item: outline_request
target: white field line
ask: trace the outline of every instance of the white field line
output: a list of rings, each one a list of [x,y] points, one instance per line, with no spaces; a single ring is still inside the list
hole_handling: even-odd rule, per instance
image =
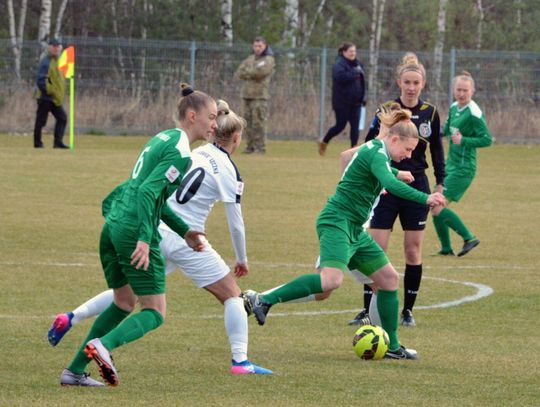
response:
[[[466,303],[475,301],[493,294],[494,290],[489,286],[473,282],[452,280],[438,277],[423,276],[424,279],[429,279],[444,282],[442,283],[461,284],[467,286],[476,288],[476,293],[472,295],[467,296],[451,301],[422,306],[415,306],[416,310],[423,309],[446,308],[460,305]],[[354,309],[342,310],[297,311],[287,312],[272,312],[272,317],[305,316],[344,314],[351,314],[357,312],[358,308]],[[35,262],[31,263],[17,262],[0,262],[0,265],[11,266],[25,266],[74,267],[88,267],[92,265],[81,263],[63,263]],[[251,264],[273,268],[313,268],[313,265],[304,264],[282,263],[277,264],[261,262],[252,262]],[[0,314],[0,319],[49,319],[53,316],[23,315]],[[464,266],[455,267],[449,266],[443,268],[482,269],[507,269],[517,267],[499,266]],[[202,315],[196,318],[205,319],[222,319],[222,314],[216,314],[212,315]],[[192,319],[192,317],[184,317],[178,313],[175,317]],[[428,268],[439,269],[444,267],[425,267]],[[521,269],[529,269],[524,267]]]

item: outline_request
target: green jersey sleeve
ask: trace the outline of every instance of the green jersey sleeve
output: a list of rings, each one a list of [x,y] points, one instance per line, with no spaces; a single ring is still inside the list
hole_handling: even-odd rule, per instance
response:
[[[375,154],[371,162],[370,169],[372,173],[379,181],[383,187],[391,193],[401,198],[424,204],[426,204],[428,197],[428,195],[409,186],[396,178],[388,161],[385,155],[381,154]]]
[[[189,231],[189,227],[184,220],[177,216],[175,212],[170,208],[166,201],[162,210],[161,219],[165,224],[182,237]]]
[[[177,156],[176,160],[165,159],[156,165],[152,171],[138,188],[137,210],[139,222],[139,240],[150,243],[155,227],[154,221],[156,210],[156,204],[163,195],[163,191],[166,191],[165,196],[170,196],[176,188],[178,183],[170,181],[172,178],[180,180],[191,162],[190,158],[184,158]],[[185,232],[183,226],[180,231],[173,229],[176,232]]]
[[[485,120],[481,117],[477,117],[472,114],[469,120],[472,122],[473,136],[471,137],[462,137],[461,143],[462,143],[464,147],[480,148],[485,147],[489,147],[492,143],[492,137],[487,126]]]

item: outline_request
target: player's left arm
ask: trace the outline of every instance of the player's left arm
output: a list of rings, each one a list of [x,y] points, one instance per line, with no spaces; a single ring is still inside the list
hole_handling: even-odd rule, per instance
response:
[[[431,122],[431,135],[429,139],[430,147],[430,153],[434,170],[435,180],[436,178],[436,184],[442,186],[444,185],[445,171],[445,166],[444,149],[442,141],[442,137],[440,133],[440,117],[435,107]]]
[[[245,232],[245,227],[240,203],[228,202],[224,203],[231,239],[235,253],[237,263],[246,264],[248,261],[247,256]]]
[[[376,153],[373,158],[370,165],[370,169],[373,174],[379,181],[384,188],[391,193],[401,198],[416,202],[423,204],[426,204],[428,199],[428,195],[407,185],[403,182],[397,179],[391,166],[385,155],[381,153]]]
[[[141,184],[138,189],[137,196],[137,205],[139,225],[139,239],[150,244],[155,228],[154,221],[157,207],[156,202],[164,192],[167,197],[172,194],[180,182],[191,161],[189,157],[185,158],[175,158],[171,158],[162,160],[151,172]],[[183,236],[186,234],[185,222],[179,222],[175,224],[169,220],[173,224],[166,223],[176,232]],[[165,204],[160,215],[162,218],[165,211],[165,218],[168,214]],[[177,215],[172,215],[177,218]]]
[[[483,117],[479,117],[472,115],[471,118],[473,126],[473,136],[466,137],[462,136],[461,143],[464,147],[468,147],[477,148],[487,147],[491,146],[493,141],[492,136]]]

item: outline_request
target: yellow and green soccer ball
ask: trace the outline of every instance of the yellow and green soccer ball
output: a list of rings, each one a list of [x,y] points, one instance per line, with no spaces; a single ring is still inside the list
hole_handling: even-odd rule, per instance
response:
[[[353,338],[353,346],[356,354],[359,357],[366,360],[378,360],[383,358],[388,349],[389,341],[388,335],[382,327],[374,325],[362,325],[356,332]]]

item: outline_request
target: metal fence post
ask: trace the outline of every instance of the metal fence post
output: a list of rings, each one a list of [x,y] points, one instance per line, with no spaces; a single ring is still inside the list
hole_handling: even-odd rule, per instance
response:
[[[195,41],[191,41],[190,50],[190,84],[192,87],[195,86],[195,67],[196,49],[197,51],[196,43]]]
[[[453,101],[453,95],[452,82],[455,75],[456,63],[456,52],[455,48],[451,48],[450,52],[449,71],[449,86],[448,99],[449,107],[450,107]]]
[[[327,48],[323,47],[321,51],[320,62],[321,66],[320,67],[320,106],[319,129],[319,139],[322,140],[324,131],[325,121],[325,104],[326,82],[326,76],[327,54]]]

